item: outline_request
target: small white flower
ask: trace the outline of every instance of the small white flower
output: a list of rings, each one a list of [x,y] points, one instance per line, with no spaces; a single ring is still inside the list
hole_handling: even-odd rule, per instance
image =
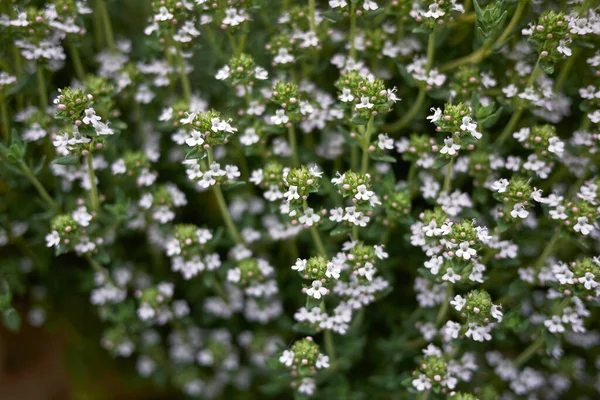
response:
[[[288,367],[292,367],[291,366],[294,360],[294,356],[295,356],[294,352],[290,350],[284,350],[282,354],[279,359],[279,362],[283,364]]]
[[[358,200],[363,200],[368,201],[374,194],[374,192],[367,189],[366,185],[362,184],[357,187],[357,191],[359,191],[355,194],[355,198]]]
[[[442,110],[439,108],[432,108],[430,109],[433,113],[433,115],[428,116],[426,119],[430,120],[431,123],[441,120],[442,114]]]
[[[314,280],[311,287],[305,291],[308,296],[314,297],[315,299],[319,299],[323,296],[328,294],[329,290],[326,288],[321,285],[323,285],[321,281],[319,280]]]
[[[298,388],[298,392],[301,393],[311,396],[315,393],[316,387],[316,383],[314,379],[310,378],[303,378],[299,387]]]
[[[593,225],[589,224],[588,221],[588,217],[584,216],[582,217],[578,217],[577,219],[577,223],[572,227],[575,231],[587,236],[588,235],[592,232],[594,228]]]
[[[350,89],[348,88],[344,88],[342,89],[342,93],[339,97],[339,99],[343,102],[351,102],[354,100],[354,96],[351,93]]]
[[[360,100],[360,103],[356,104],[355,108],[357,109],[361,109],[365,108],[370,109],[375,105],[371,103],[369,97],[367,96],[362,96]]]
[[[309,227],[316,223],[320,220],[321,217],[317,214],[315,214],[313,208],[309,208],[305,210],[303,215],[299,218],[299,222]]]
[[[589,272],[586,272],[584,277],[583,278],[579,278],[579,282],[584,284],[584,286],[587,290],[591,290],[594,289],[600,285],[593,279],[595,279],[595,275]]]
[[[510,215],[514,218],[519,218],[524,219],[528,217],[529,213],[524,207],[525,206],[521,203],[516,203],[513,207],[512,212],[511,210]]]
[[[450,301],[450,303],[457,311],[461,311],[462,309],[466,304],[466,299],[459,295],[456,295],[453,300]]]
[[[321,353],[318,356],[315,364],[316,368],[320,369],[329,368],[330,366],[329,362],[329,358],[328,356]]]
[[[412,384],[419,392],[431,389],[432,385],[428,380],[427,376],[425,374],[421,374],[417,379],[412,380]]]
[[[475,254],[476,256],[476,250],[469,247],[469,242],[465,241],[464,241],[460,243],[459,248],[456,252],[457,257],[461,257],[466,260],[467,260],[471,259]]]
[[[57,247],[60,243],[60,238],[59,233],[55,230],[54,229],[51,233],[47,234],[45,238],[47,247]]]
[[[384,150],[390,150],[394,148],[394,143],[393,139],[390,139],[387,134],[379,134],[378,137],[378,145],[379,149]]]
[[[491,311],[491,315],[499,321],[497,322],[502,322],[503,314],[501,310],[502,307],[501,306],[492,304]]]
[[[560,39],[559,42],[559,46],[557,47],[557,51],[569,58],[572,54],[572,49],[566,46],[571,42],[571,39]]]
[[[307,261],[307,260],[302,259],[298,258],[296,261],[296,263],[290,268],[293,270],[299,271],[304,271],[306,267]]]
[[[452,283],[456,283],[456,281],[461,280],[461,275],[455,273],[453,269],[452,268],[448,268],[446,272],[442,277],[442,280],[451,282]]]
[[[453,139],[451,137],[447,137],[444,141],[444,146],[440,151],[440,153],[445,154],[452,156],[456,155],[458,150],[461,148],[460,145],[454,143]]]
[[[289,117],[285,114],[285,110],[281,109],[276,111],[276,115],[275,116],[271,116],[271,122],[276,125],[285,124],[289,121]]]
[[[546,326],[551,333],[561,333],[565,332],[565,328],[563,325],[559,316],[554,315],[551,319],[548,319],[544,321],[544,325]]]

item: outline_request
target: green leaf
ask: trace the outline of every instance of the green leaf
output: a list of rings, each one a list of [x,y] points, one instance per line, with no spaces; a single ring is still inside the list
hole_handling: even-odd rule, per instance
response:
[[[8,307],[9,307],[12,300],[12,293],[10,287],[5,279],[1,279],[3,280],[0,280],[0,310],[4,310]]]
[[[496,124],[496,123],[501,115],[503,110],[503,106],[500,106],[497,110],[488,116],[477,122],[480,122],[484,128],[489,128]]]
[[[553,74],[554,72],[554,63],[547,61],[540,61],[539,64],[540,69],[542,69],[542,71],[548,74]]]
[[[329,11],[322,12],[321,15],[330,20],[334,22],[337,22],[343,20],[344,16],[340,13],[332,10],[327,10]]]
[[[413,33],[418,33],[425,34],[429,35],[432,31],[431,29],[423,25],[419,25],[419,26],[413,29],[412,32]]]
[[[52,164],[65,165],[78,165],[79,163],[80,157],[76,155],[68,155],[66,156],[58,157],[52,161]]]
[[[292,331],[303,335],[313,335],[317,333],[317,331],[311,327],[301,323],[297,323],[292,326]]]
[[[305,304],[306,309],[310,311],[312,308],[316,307],[320,307],[321,303],[322,303],[323,299],[315,299],[314,297],[310,296],[307,295],[306,298],[306,306]]]
[[[417,82],[409,72],[407,71],[406,66],[400,63],[396,63],[397,67],[400,74],[404,80],[404,81],[408,86],[412,87],[416,87],[418,86]]]
[[[221,185],[222,189],[228,191],[226,190],[230,190],[246,185],[246,182],[244,181],[235,181],[227,183]]]
[[[5,327],[10,330],[17,333],[20,329],[21,323],[21,319],[19,314],[13,307],[3,311],[3,322]]]
[[[395,157],[388,155],[380,154],[380,155],[372,153],[369,153],[369,158],[374,159],[372,160],[383,162],[394,163],[397,161]]]
[[[106,265],[110,263],[110,257],[108,253],[104,250],[99,250],[92,258],[99,263],[103,265]]]
[[[331,237],[332,236],[336,236],[349,233],[351,230],[350,228],[345,225],[341,224],[334,229],[330,232]]]
[[[507,222],[502,218],[499,218],[497,222],[498,228],[500,232],[503,232],[510,228],[511,224]]]
[[[450,161],[450,159],[445,158],[438,156],[437,156],[434,162],[433,167],[434,169],[438,169],[443,167],[447,165]]]

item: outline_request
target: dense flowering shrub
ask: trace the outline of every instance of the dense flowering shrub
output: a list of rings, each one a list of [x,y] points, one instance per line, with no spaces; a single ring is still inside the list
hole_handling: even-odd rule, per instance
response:
[[[56,326],[66,319],[89,339],[87,346],[101,346],[132,373],[179,396],[207,398],[413,398],[430,399],[595,398],[600,397],[600,185],[599,168],[600,80],[600,12],[595,1],[379,0],[160,0],[148,1],[8,0],[0,4],[0,99],[2,130],[0,152],[0,309],[5,327],[18,331],[21,323]]]

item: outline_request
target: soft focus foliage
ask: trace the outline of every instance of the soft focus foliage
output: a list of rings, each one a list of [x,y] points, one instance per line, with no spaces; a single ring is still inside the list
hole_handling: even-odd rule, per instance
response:
[[[23,323],[52,328],[67,323],[93,347],[102,347],[129,381],[143,381],[174,398],[431,399],[596,398],[600,396],[600,193],[599,160],[600,88],[600,10],[592,0],[392,0],[139,0],[6,0],[0,6],[0,311],[4,326],[17,332]],[[71,353],[66,359],[75,380],[94,359]]]

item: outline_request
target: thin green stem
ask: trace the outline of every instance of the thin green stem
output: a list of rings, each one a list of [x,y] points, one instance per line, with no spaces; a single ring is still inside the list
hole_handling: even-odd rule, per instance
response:
[[[442,190],[448,194],[449,194],[451,187],[451,182],[452,170],[454,158],[452,159],[451,159],[446,168],[446,171],[444,180],[443,189]]]
[[[518,368],[526,362],[536,353],[538,349],[544,345],[545,341],[543,335],[539,335],[537,339],[533,342],[514,360],[513,364],[515,368]]]
[[[315,0],[309,0],[309,11],[310,17],[309,22],[310,20],[310,28],[312,32],[316,32],[316,28],[315,11]]]
[[[38,86],[38,90],[40,102],[40,105],[45,113],[48,106],[48,97],[43,67],[38,64],[36,73]]]
[[[8,111],[5,97],[3,92],[0,88],[0,116],[2,119],[2,128],[4,139],[8,142],[10,138],[10,120],[8,115]]]
[[[560,232],[557,228],[549,241],[540,255],[534,265],[534,270],[538,273],[546,260],[553,252],[557,250],[555,245],[560,236]]]
[[[213,289],[221,298],[227,302],[229,302],[229,298],[227,293],[224,289],[217,277],[215,276],[212,281],[212,285]]]
[[[100,4],[103,0],[95,0],[94,21],[94,37],[96,41],[96,46],[98,51],[104,47],[104,38],[102,26],[103,24],[102,12],[103,14],[102,8]]]
[[[230,235],[236,244],[243,244],[243,240],[236,226],[233,221],[226,202],[220,187],[220,185],[216,184],[211,187],[217,201],[220,211],[222,217]],[[214,158],[212,150],[210,148],[207,150],[209,165],[212,164]]]
[[[85,77],[85,72],[82,63],[78,47],[71,43],[68,45],[71,58],[76,75],[80,82],[84,82],[83,81]]]
[[[58,206],[49,194],[30,168],[24,161],[20,161],[19,164],[20,167],[25,176],[26,176],[36,189],[41,198],[45,201],[50,209],[56,212],[60,211],[59,210]]]
[[[333,367],[336,363],[336,355],[332,331],[328,329],[324,331],[324,333],[325,349],[329,357],[330,365]]]
[[[102,265],[88,255],[86,257],[90,265],[94,270],[96,272],[103,276],[104,279],[111,284],[116,287],[118,287],[117,286],[111,278],[110,276]]]
[[[297,142],[295,130],[294,126],[291,122],[288,128],[288,136],[290,144],[290,146],[292,154],[292,165],[295,167],[299,167],[300,164],[298,151],[297,146]]]
[[[319,233],[315,225],[314,224],[310,226],[310,229],[313,241],[315,244],[320,255],[327,257],[327,255],[326,250]],[[303,202],[303,208],[305,211],[309,208],[308,204],[305,199]]]
[[[444,301],[441,306],[436,317],[435,324],[437,327],[441,326],[444,321],[445,318],[449,307],[450,300],[453,294],[453,285],[450,283],[448,283],[446,294]]]
[[[97,0],[98,4],[98,8],[101,13],[102,21],[107,44],[109,49],[111,53],[115,53],[116,49],[114,37],[110,17],[106,4],[105,0]]]
[[[420,110],[426,97],[426,86],[422,85],[420,89],[416,100],[410,109],[403,117],[403,118],[395,122],[384,127],[384,129],[390,132],[396,132],[401,130],[409,124]],[[426,72],[428,73],[431,69],[435,55],[435,29],[429,34],[427,55]]]
[[[504,141],[508,139],[513,132],[524,110],[520,105],[515,111],[511,117],[511,118],[498,138],[494,144],[501,145]],[[538,57],[538,58],[529,78],[526,84],[526,87],[530,87],[534,84],[535,80],[541,71],[539,67],[539,63],[542,56]]]
[[[179,72],[184,94],[185,99],[188,103],[191,99],[191,88],[189,80],[185,68],[185,62],[182,55],[179,43],[174,41],[174,46],[176,50],[177,61],[179,69]]]
[[[371,117],[368,122],[366,128],[365,132],[361,138],[362,144],[362,153],[361,170],[361,174],[365,174],[368,172],[369,160],[369,151],[370,139],[373,132],[373,125],[374,117]]]
[[[99,202],[98,191],[97,187],[96,178],[93,166],[92,154],[88,152],[86,156],[88,172],[90,183],[91,188],[90,195],[91,207],[93,211],[98,212],[99,210]]]
[[[355,3],[351,1],[350,14],[350,36],[349,40],[350,42],[350,58],[354,60],[356,59],[355,36],[356,38],[356,18]]]
[[[440,67],[440,71],[444,72],[465,64],[478,63],[482,61],[493,53],[492,46],[498,48],[504,44],[518,23],[529,0],[520,0],[516,10],[511,19],[511,20],[497,40],[493,41],[487,41],[482,47],[470,54],[449,62]]]

